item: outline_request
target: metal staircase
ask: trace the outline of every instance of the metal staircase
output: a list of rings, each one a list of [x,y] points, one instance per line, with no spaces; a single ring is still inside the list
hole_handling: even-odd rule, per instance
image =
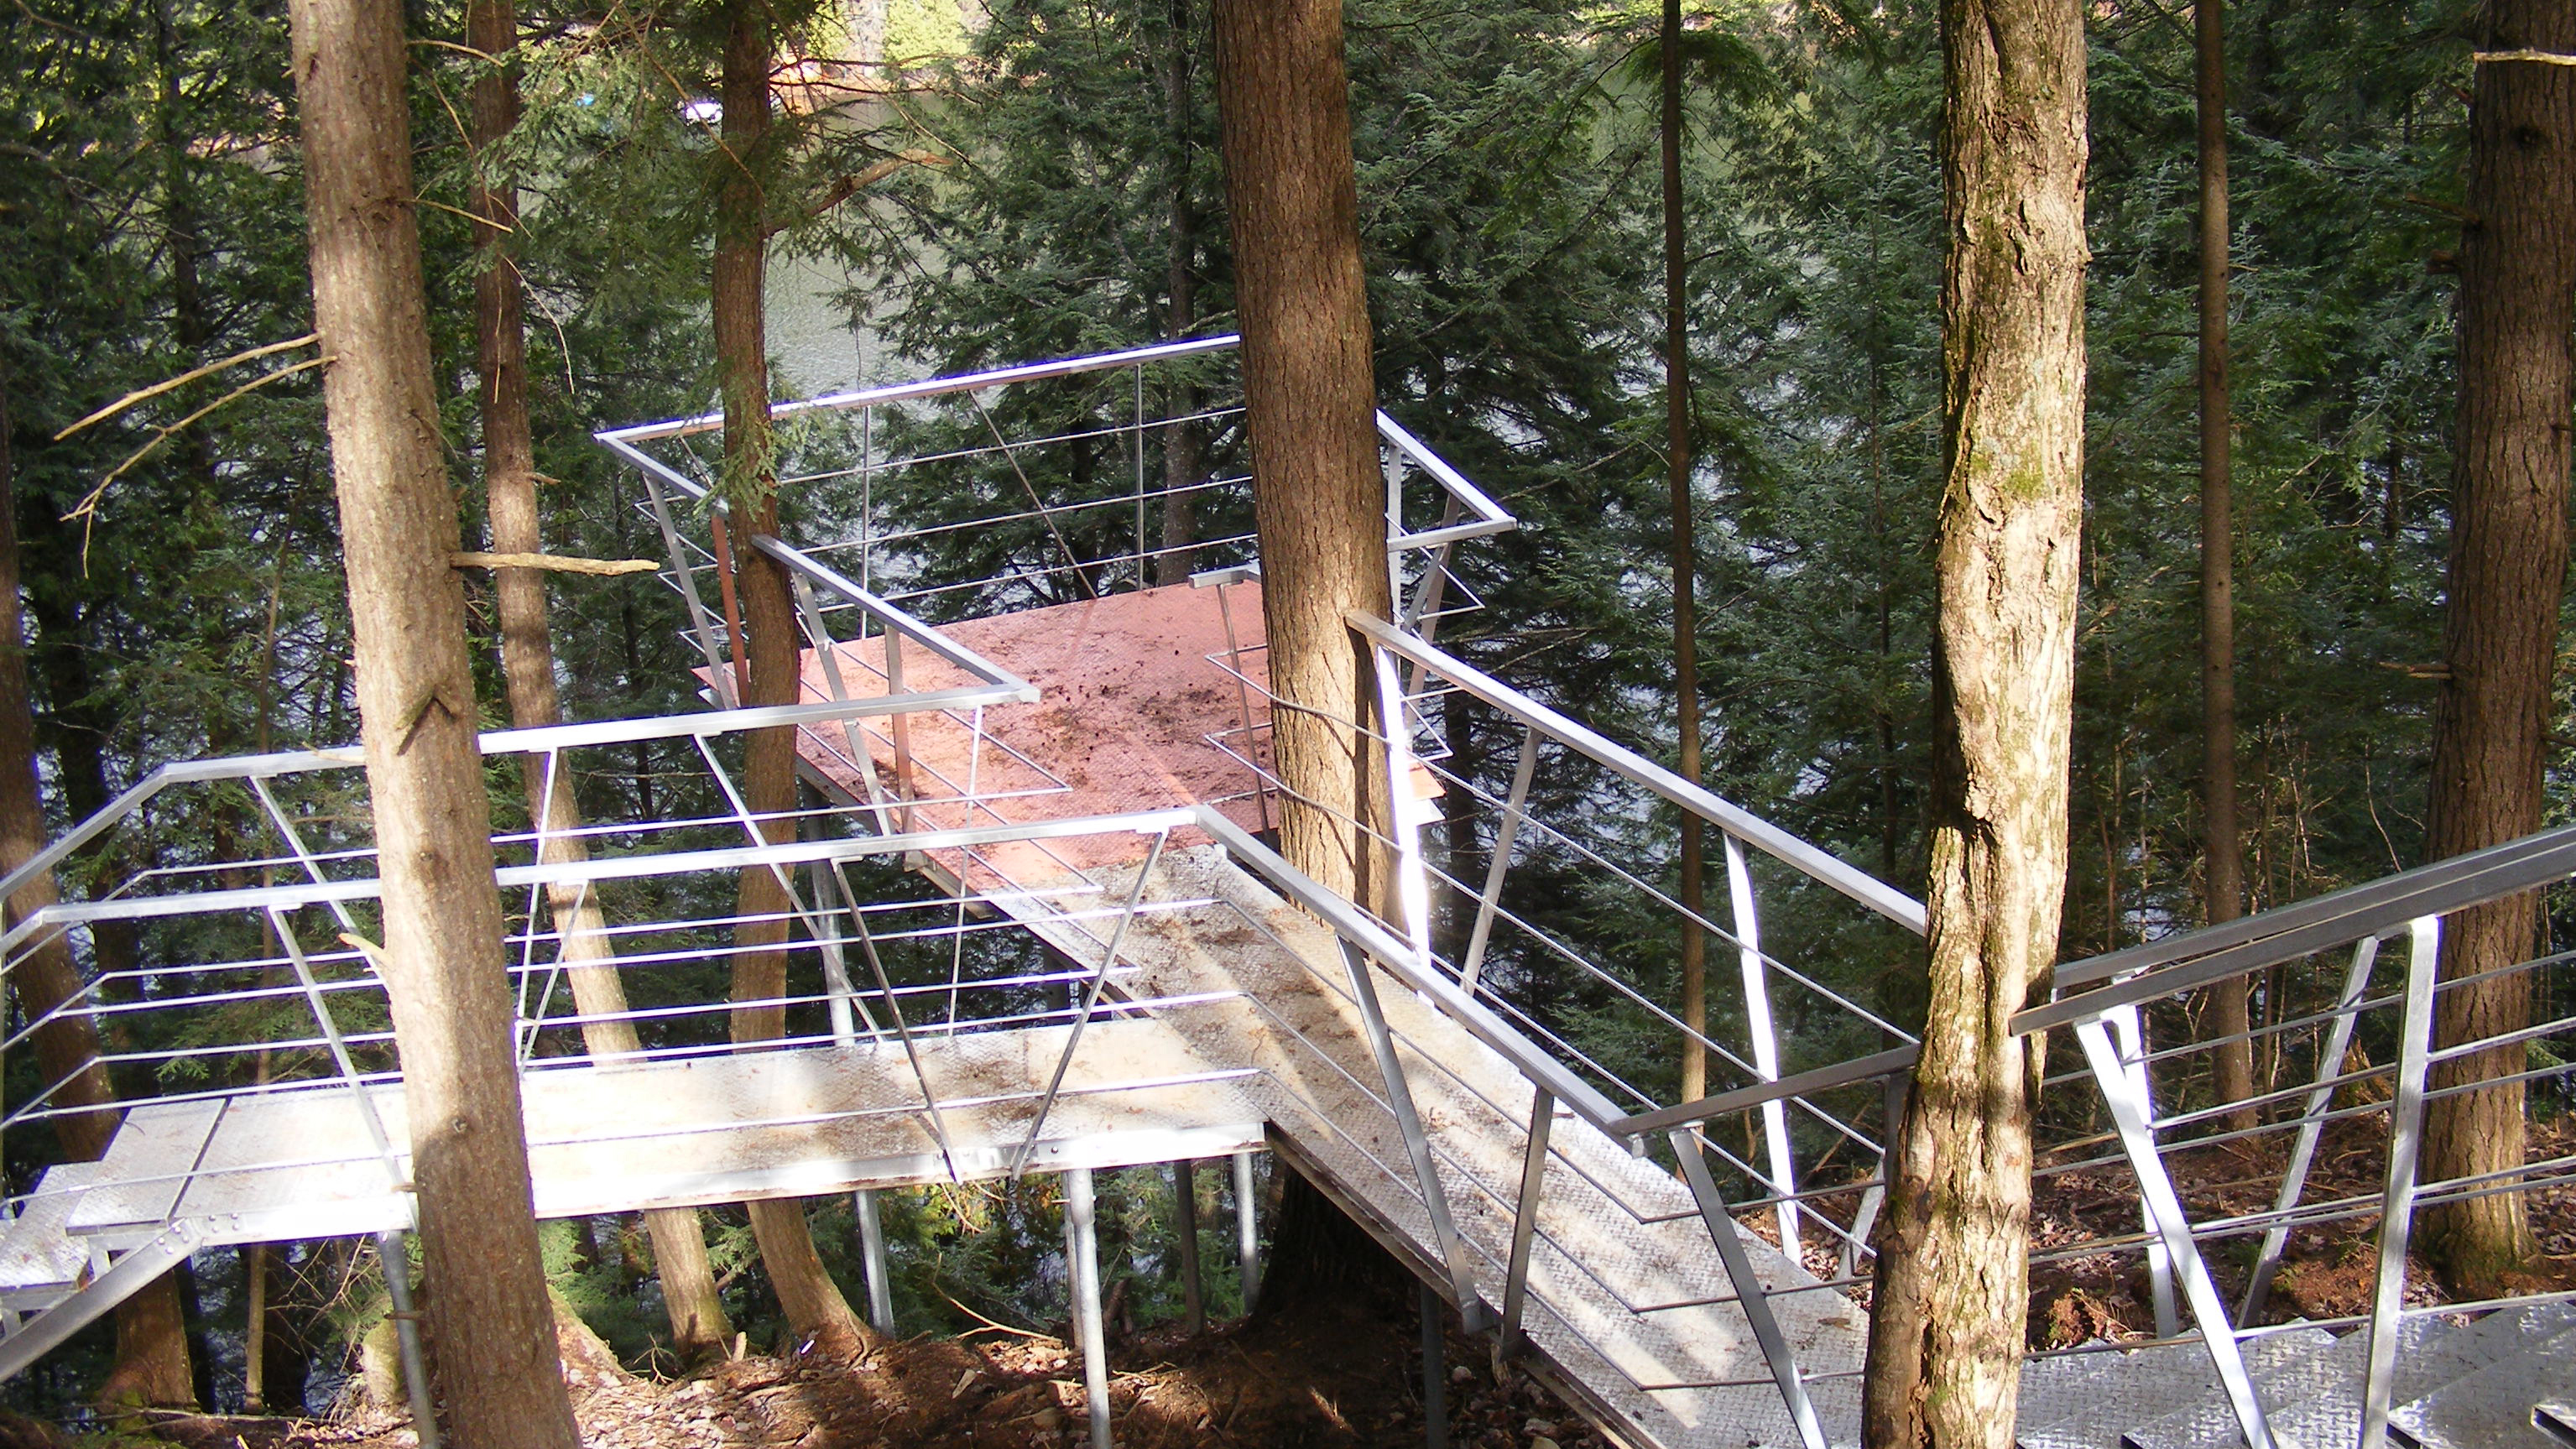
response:
[[[788,404],[787,473],[849,531],[817,542],[727,539],[706,489],[711,418],[602,434],[643,475],[712,707],[696,714],[487,735],[486,754],[595,780],[652,769],[662,809],[600,814],[575,862],[525,832],[500,836],[537,1213],[548,1217],[859,1191],[928,1182],[1109,1169],[1271,1151],[1294,1165],[1507,1355],[1626,1445],[1723,1449],[1856,1444],[1866,1285],[1886,1134],[1914,1043],[1849,987],[1917,948],[1919,903],[1440,648],[1441,621],[1475,605],[1450,550],[1514,524],[1494,502],[1389,418],[1389,561],[1400,617],[1352,619],[1392,777],[1392,902],[1380,916],[1318,888],[1264,843],[1280,807],[1242,477],[1184,482],[1196,531],[1176,544],[1150,454],[1178,426],[1221,442],[1239,412],[1220,398],[1226,338]],[[2419,1204],[2569,1182],[2576,1161],[2539,1162],[2518,1178],[2427,1184],[2413,1162],[2434,1051],[2434,949],[2444,914],[2576,876],[2576,833],[2562,832],[2062,969],[2022,1028],[2072,1027],[2082,1061],[2056,1079],[2042,1171],[2117,1172],[2136,1185],[2137,1226],[2050,1245],[2037,1259],[2139,1262],[2162,1310],[2155,1340],[2034,1356],[2024,1371],[2019,1439],[2029,1449],[2576,1444],[2576,1308],[2550,1298],[2458,1306],[2403,1301],[2405,1233]],[[147,962],[16,1028],[0,1051],[81,1030],[131,1099],[104,1161],[42,1166],[0,1224],[0,1375],[21,1369],[194,1251],[228,1244],[404,1231],[411,1221],[401,1084],[378,983],[362,952],[377,889],[350,750],[165,767],[29,864],[0,894],[116,830],[155,840],[154,865],[111,892],[39,910],[0,937],[7,964],[114,920],[151,933]],[[2259,1031],[2303,1079],[2258,1103],[2277,1161],[2266,1211],[2196,1214],[2167,1160],[2228,1136],[2212,1113],[2159,1111],[2156,1078],[2210,1043],[2145,1030],[2144,1010],[2183,991],[2261,972],[2272,983]],[[778,709],[738,708],[730,608],[702,580],[748,545],[790,569],[806,637],[806,698]],[[732,882],[744,868],[774,870],[790,895],[788,1035],[756,1054],[729,1047],[725,993],[702,986],[733,949]],[[2265,1322],[2264,1293],[2296,1233],[2372,1224],[2380,1270],[2369,1312],[2314,1325]],[[603,908],[642,1052],[592,1055],[547,892],[590,892]],[[780,844],[745,807],[729,761],[744,730],[793,725],[813,801]],[[1671,1100],[1682,1041],[1662,969],[1683,925],[1704,933],[1723,998],[1705,1035],[1712,1095]],[[1662,888],[1653,823],[1684,810],[1712,828],[1725,909],[1690,918]],[[2312,1197],[2311,1167],[2329,1130],[2385,1159],[2376,1193]],[[0,1121],[13,1166],[45,1162],[59,1081]],[[217,811],[259,846],[227,859],[204,844]],[[959,540],[998,541],[968,576],[934,567]],[[1109,456],[1129,491],[1062,497]],[[2244,1302],[2222,1299],[2216,1262],[2248,1269]],[[2346,1074],[2356,1032],[2391,1060]],[[1148,396],[1193,398],[1189,411],[1148,417]],[[2342,1089],[2383,1080],[2386,1100],[2355,1104]],[[2539,1042],[2576,1032],[2553,1020],[2511,1038]]]

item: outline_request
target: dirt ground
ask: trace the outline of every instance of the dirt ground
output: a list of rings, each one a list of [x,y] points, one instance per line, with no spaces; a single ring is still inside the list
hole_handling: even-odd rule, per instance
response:
[[[749,1356],[667,1382],[592,1368],[575,1372],[575,1408],[589,1449],[1061,1449],[1086,1434],[1080,1360],[1055,1339],[986,1335],[968,1340],[920,1339],[883,1345],[856,1364]],[[1193,1340],[1174,1330],[1148,1332],[1113,1349],[1112,1407],[1121,1449],[1173,1449],[1203,1445],[1274,1449],[1332,1449],[1422,1442],[1417,1319],[1365,1304],[1316,1306],[1214,1329]],[[1450,1443],[1463,1449],[1603,1449],[1603,1442],[1526,1374],[1493,1375],[1488,1341],[1451,1335],[1447,1346]],[[405,1422],[390,1420],[317,1423],[231,1418],[173,1419],[155,1427],[159,1438],[201,1449],[412,1449],[419,1441]]]

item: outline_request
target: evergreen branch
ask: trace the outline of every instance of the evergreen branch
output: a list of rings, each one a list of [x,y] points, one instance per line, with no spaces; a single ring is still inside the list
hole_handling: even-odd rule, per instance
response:
[[[465,219],[478,226],[490,227],[506,234],[515,234],[515,229],[499,221],[450,205],[415,195],[412,199],[415,204],[447,212]]]
[[[138,403],[173,390],[199,378],[269,355],[298,348],[318,341],[318,333],[308,333],[291,340],[270,344],[243,352],[127,394],[116,401],[64,428],[53,439],[59,442]]]
[[[908,165],[945,166],[954,164],[954,158],[929,152],[907,151],[879,161],[858,172],[840,177],[820,198],[807,208],[799,220],[811,221],[834,209],[861,191],[892,176]],[[787,229],[787,223],[772,223],[767,229],[768,236]]]
[[[94,520],[97,507],[110,486],[168,439],[224,406],[250,392],[286,377],[335,361],[337,354],[327,354],[275,370],[239,387],[173,423],[156,428],[154,435],[99,482],[74,509],[62,516],[63,520],[84,519],[83,562],[86,569],[88,545],[88,524]]]

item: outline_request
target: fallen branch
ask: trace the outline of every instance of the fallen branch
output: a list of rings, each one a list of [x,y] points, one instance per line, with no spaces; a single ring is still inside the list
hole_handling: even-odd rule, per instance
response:
[[[2525,48],[2505,51],[2473,52],[2472,60],[2477,63],[2536,63],[2576,67],[2576,55],[2547,52]]]
[[[654,571],[661,566],[654,561],[642,559],[604,560],[533,553],[495,553],[460,551],[451,555],[451,565],[460,568],[525,568],[597,576],[617,576]]]
[[[68,426],[55,435],[54,441],[61,441],[136,404],[175,389],[197,379],[262,357],[312,344],[318,340],[318,333],[309,333],[292,340],[265,345],[201,367],[133,392]]]

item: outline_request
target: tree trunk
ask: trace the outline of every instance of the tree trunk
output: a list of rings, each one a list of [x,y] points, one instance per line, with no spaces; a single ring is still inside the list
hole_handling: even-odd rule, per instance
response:
[[[1929,1006],[1920,1059],[1893,1155],[1865,1378],[1865,1441],[1876,1446],[2011,1446],[2026,1320],[2031,1086],[2042,1045],[2011,1035],[2009,1021],[2054,962],[2064,877],[2082,469],[2085,108],[2085,42],[2078,0],[1943,0],[1945,111],[1942,129],[1947,247],[1942,292],[1946,476],[1938,528],[1928,915]]]
[[[1369,666],[1345,623],[1349,610],[1392,617],[1386,551],[1386,486],[1378,462],[1370,331],[1359,246],[1340,6],[1336,0],[1219,0],[1212,11],[1224,166],[1235,257],[1244,382],[1264,591],[1276,767],[1283,785],[1282,854],[1325,888],[1367,905],[1392,892],[1376,844],[1390,828],[1382,752],[1368,748],[1362,725],[1372,691]]]
[[[535,1230],[513,1031],[461,585],[450,562],[460,537],[438,426],[413,197],[401,13],[389,0],[295,0],[290,10],[302,126],[317,331],[326,357],[325,402],[346,560],[363,744],[377,837],[385,938],[378,954],[403,1069],[414,1183],[431,1292],[427,1318],[454,1440],[462,1449],[575,1449],[579,1441],[559,1368]]]
[[[1175,341],[1189,335],[1194,326],[1197,219],[1189,190],[1192,166],[1190,0],[1169,0],[1168,21],[1171,31],[1164,78],[1171,165],[1166,337]],[[1195,566],[1196,493],[1190,491],[1201,479],[1201,437],[1198,423],[1173,422],[1164,431],[1165,494],[1162,508],[1160,549],[1151,575],[1158,587],[1185,583]],[[1198,390],[1184,382],[1171,387],[1168,406],[1173,417],[1184,417],[1197,410]]]
[[[535,554],[543,551],[527,401],[522,286],[508,242],[517,223],[514,187],[479,174],[470,198],[473,213],[490,224],[476,228],[476,248],[485,255],[476,286],[485,482],[494,552]],[[587,888],[557,886],[547,893],[588,1052],[603,1065],[641,1052],[598,897]],[[542,570],[501,569],[495,578],[507,695],[514,727],[540,728],[562,722]],[[647,1211],[676,1353],[685,1361],[720,1350],[733,1333],[718,1296],[698,1216],[693,1208]],[[574,863],[588,858],[571,781],[558,765],[532,755],[522,760],[523,784],[548,863]],[[472,98],[477,152],[489,152],[517,123],[520,105],[515,73],[500,65],[479,78]],[[467,44],[486,55],[506,58],[517,46],[513,0],[473,0],[467,15]]]
[[[1679,774],[1695,783],[1701,779],[1702,753],[1696,648],[1696,556],[1691,491],[1691,399],[1687,347],[1687,243],[1683,210],[1681,76],[1682,25],[1680,0],[1664,0],[1661,31],[1661,179],[1665,278],[1665,387],[1675,681]],[[1687,912],[1680,925],[1681,1017],[1686,1029],[1681,1046],[1680,1101],[1706,1096],[1706,1021],[1705,936],[1692,917],[1705,910],[1703,821],[1687,809],[1681,815],[1678,900]]]
[[[754,546],[756,539],[777,534],[776,482],[765,342],[763,169],[768,150],[772,40],[767,10],[752,0],[733,0],[723,61],[722,179],[712,282],[712,310],[725,421],[724,483],[732,521],[733,565],[747,639],[736,640],[750,664],[746,706],[794,703],[800,694],[799,655],[788,582],[783,568]],[[799,1200],[757,1201],[747,1205],[761,1258],[794,1333],[828,1356],[856,1357],[876,1341],[819,1262]],[[788,897],[777,871],[753,865],[740,873],[731,993],[738,1004],[729,1022],[733,1042],[750,1045],[783,1036]],[[783,728],[748,733],[740,789],[766,840],[782,844],[795,838],[795,730]]]
[[[2226,134],[2227,91],[2223,41],[2223,0],[2199,0],[2195,6],[2200,204],[2199,369],[2201,503],[2202,723],[2202,787],[2205,921],[2215,926],[2242,914],[2242,848],[2238,833],[2233,609],[2230,388],[2228,368],[2228,306],[2230,235]],[[2236,1038],[2213,1049],[2213,1087],[2220,1102],[2244,1102],[2255,1094],[2247,980],[2237,979],[2206,988],[2210,1036]],[[2230,1130],[2250,1130],[2258,1124],[2255,1110],[2245,1107],[2226,1115]]]
[[[34,1032],[33,1046],[43,1087],[64,1084],[50,1099],[53,1106],[83,1109],[51,1120],[65,1159],[89,1162],[103,1156],[120,1119],[108,1074],[99,1060],[100,1038],[84,997],[87,986],[65,935],[58,934],[31,949],[11,971],[22,1015],[32,1023],[65,1012]],[[25,653],[13,473],[5,392],[0,392],[0,873],[12,872],[45,848],[48,832],[35,770],[33,718]],[[117,1351],[111,1371],[95,1395],[99,1402],[185,1408],[197,1403],[176,1283],[166,1274],[118,1306]],[[11,924],[60,899],[52,876],[40,874],[2,904]]]
[[[2541,828],[2559,612],[2568,548],[2571,293],[2576,293],[2576,71],[2550,63],[2490,62],[2479,65],[2472,107],[2468,211],[2459,259],[2458,390],[2451,545],[2446,570],[2445,680],[2436,703],[2427,854],[2438,859],[2505,841]],[[2524,1087],[2514,1081],[2432,1101],[2424,1134],[2426,1183],[2505,1170],[2525,1161]],[[2427,1211],[2420,1240],[2455,1288],[2481,1295],[2499,1289],[2533,1249],[2522,1195],[2507,1192]],[[2445,924],[2440,973],[2450,979],[2502,969],[2533,955],[2540,901],[2527,895],[2454,914]],[[2437,1021],[2438,1044],[2448,1046],[2527,1026],[2532,978],[2525,972],[2443,991]],[[2480,50],[2576,51],[2576,9],[2546,0],[2497,0],[2485,9]],[[2433,1077],[2437,1090],[2523,1071],[2525,1050],[2519,1043],[2440,1064]]]

